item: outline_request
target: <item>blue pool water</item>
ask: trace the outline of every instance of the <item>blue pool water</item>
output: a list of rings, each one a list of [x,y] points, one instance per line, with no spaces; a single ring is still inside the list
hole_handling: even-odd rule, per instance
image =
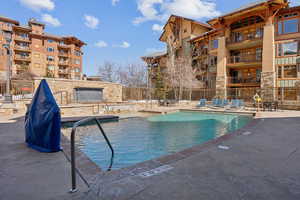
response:
[[[246,115],[222,114],[191,112],[178,112],[173,114],[163,115],[158,115],[147,118],[137,118],[122,120],[118,122],[102,123],[103,127],[115,150],[115,155],[113,169],[120,169],[138,163],[183,150],[219,137],[223,135],[241,128],[251,121],[253,117]],[[98,129],[94,126],[80,131],[77,139],[77,146],[92,160],[104,170],[108,167],[110,159],[110,151]]]

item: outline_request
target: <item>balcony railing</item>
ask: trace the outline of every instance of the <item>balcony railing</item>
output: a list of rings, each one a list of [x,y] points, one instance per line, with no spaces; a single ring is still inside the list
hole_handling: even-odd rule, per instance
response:
[[[30,42],[30,41],[29,37],[25,37],[16,35],[15,38],[15,40],[18,40]]]
[[[15,45],[15,49],[19,50],[23,50],[30,51],[30,47],[26,46],[23,46]]]
[[[8,23],[3,23],[1,27],[2,30],[8,31],[12,31],[12,25]]]
[[[263,38],[263,33],[261,32],[257,33],[259,32],[251,32],[247,34],[241,34],[238,36],[231,36],[231,38],[227,40],[228,45],[229,44],[233,44],[242,42],[247,41],[252,41],[259,40]]]
[[[66,52],[59,52],[58,54],[59,56],[68,57],[70,55]]]
[[[58,63],[61,65],[69,65],[69,61],[59,61]]]
[[[69,74],[70,72],[70,70],[66,69],[59,69],[58,72],[62,74]]]
[[[259,78],[253,78],[255,77],[248,78],[232,77],[228,77],[227,79],[229,84],[260,84],[260,82],[261,82]]]
[[[28,60],[28,61],[32,58],[30,56],[18,55],[17,53],[15,56],[15,59],[22,60]]]
[[[196,57],[204,55],[208,55],[208,49],[206,48],[202,49],[194,49],[193,54],[193,55],[191,56]]]
[[[262,60],[262,54],[248,54],[246,55],[234,56],[230,56],[229,63],[230,64],[244,63],[261,62]]]

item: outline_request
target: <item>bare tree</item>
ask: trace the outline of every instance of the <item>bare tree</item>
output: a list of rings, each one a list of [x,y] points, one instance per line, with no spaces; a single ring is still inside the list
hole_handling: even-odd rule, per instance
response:
[[[101,79],[101,80],[109,82],[118,82],[118,68],[116,64],[112,62],[106,61],[101,65],[100,65],[98,69],[98,73]]]
[[[99,67],[98,71],[101,78],[104,81],[119,83],[129,87],[146,87],[147,81],[147,68],[146,66],[142,64],[138,64],[134,63],[135,64],[122,65],[124,66],[111,62],[108,62],[108,61]]]

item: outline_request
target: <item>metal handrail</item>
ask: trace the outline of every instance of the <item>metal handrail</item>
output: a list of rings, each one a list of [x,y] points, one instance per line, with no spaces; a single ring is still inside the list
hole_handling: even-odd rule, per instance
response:
[[[111,144],[102,127],[100,123],[96,117],[89,117],[91,118],[86,118],[75,123],[74,124],[72,128],[71,137],[71,169],[72,183],[72,187],[70,191],[72,193],[76,192],[78,190],[76,186],[76,173],[75,154],[75,135],[77,127],[92,121],[95,121],[103,136],[110,149],[112,154],[111,157],[110,164],[107,171],[111,171],[112,166],[113,164],[114,154],[114,150]]]

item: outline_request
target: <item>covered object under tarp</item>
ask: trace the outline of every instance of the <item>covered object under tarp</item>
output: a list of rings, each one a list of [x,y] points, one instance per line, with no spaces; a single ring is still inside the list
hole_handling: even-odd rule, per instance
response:
[[[41,152],[57,152],[61,150],[60,145],[61,121],[60,110],[50,89],[46,81],[47,80],[42,80],[35,94],[26,114],[25,121],[26,144],[30,147]]]

